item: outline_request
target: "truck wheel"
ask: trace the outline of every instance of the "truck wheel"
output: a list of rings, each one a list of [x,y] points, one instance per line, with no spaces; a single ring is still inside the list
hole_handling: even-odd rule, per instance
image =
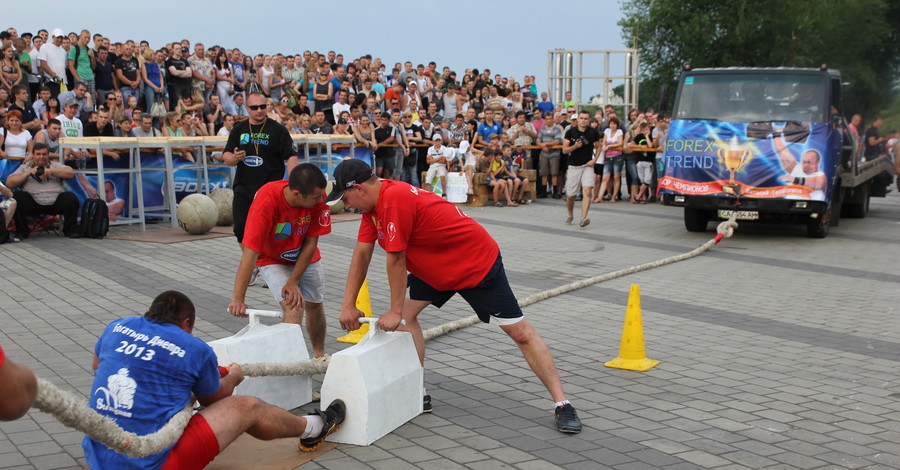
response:
[[[684,222],[686,230],[690,232],[705,232],[707,228],[710,216],[708,211],[685,207],[684,212]]]
[[[870,195],[869,194],[869,183],[867,182],[854,189],[853,195],[848,199],[844,201],[845,212],[847,217],[854,218],[865,218],[867,211],[868,213]]]
[[[809,217],[807,220],[807,235],[811,238],[824,238],[827,236],[830,224],[831,215],[830,214],[831,210],[829,209],[819,214],[819,217],[815,218]]]

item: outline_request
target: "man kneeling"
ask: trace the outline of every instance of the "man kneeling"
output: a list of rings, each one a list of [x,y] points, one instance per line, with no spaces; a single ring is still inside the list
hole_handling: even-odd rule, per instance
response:
[[[93,365],[96,374],[88,402],[95,411],[114,420],[122,429],[141,435],[156,432],[189,402],[192,392],[204,408],[193,416],[180,438],[172,448],[141,458],[132,458],[118,453],[101,443],[86,436],[81,444],[89,467],[96,469],[120,468],[202,469],[244,432],[263,440],[298,436],[301,451],[314,451],[327,436],[341,427],[345,416],[345,405],[337,399],[324,411],[301,417],[249,396],[232,396],[234,389],[245,378],[239,365],[233,363],[221,379],[215,354],[210,346],[192,335],[195,319],[194,305],[188,297],[177,291],[166,291],[156,297],[145,315],[115,320],[106,329],[96,344]]]

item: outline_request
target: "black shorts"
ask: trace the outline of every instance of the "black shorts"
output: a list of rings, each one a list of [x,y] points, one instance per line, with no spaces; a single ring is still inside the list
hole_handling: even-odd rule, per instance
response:
[[[376,156],[375,160],[377,168],[383,168],[389,170],[394,170],[396,166],[396,156],[392,154],[389,157],[385,156]]]
[[[428,301],[439,309],[457,292],[468,302],[483,323],[490,323],[492,317],[500,321],[501,325],[514,323],[523,317],[522,311],[510,287],[502,262],[502,257],[499,253],[491,269],[483,279],[475,287],[453,291],[442,291],[434,288],[411,273],[408,278],[409,296],[411,300]]]

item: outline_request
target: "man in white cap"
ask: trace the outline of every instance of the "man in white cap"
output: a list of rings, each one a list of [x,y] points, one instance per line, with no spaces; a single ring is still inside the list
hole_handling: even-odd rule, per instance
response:
[[[52,33],[51,41],[42,46],[38,54],[38,58],[40,70],[48,87],[51,91],[51,97],[57,97],[60,92],[60,85],[66,78],[67,54],[65,50],[61,46],[65,35],[60,28],[55,28]]]
[[[443,146],[442,134],[439,131],[434,133],[432,137],[433,145],[427,149],[426,161],[429,165],[424,183],[434,185],[434,178],[437,176],[440,180],[443,197],[446,198],[446,180],[448,172],[448,165],[455,157],[455,150],[449,147]]]

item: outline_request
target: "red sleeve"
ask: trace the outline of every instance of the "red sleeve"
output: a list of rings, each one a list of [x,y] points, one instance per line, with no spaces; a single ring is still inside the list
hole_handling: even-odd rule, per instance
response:
[[[0,346],[0,366],[2,366],[5,362],[5,358],[6,360],[5,354],[2,348],[2,346]]]
[[[377,239],[377,233],[371,213],[367,212],[362,215],[357,240],[364,243],[375,243]]]

